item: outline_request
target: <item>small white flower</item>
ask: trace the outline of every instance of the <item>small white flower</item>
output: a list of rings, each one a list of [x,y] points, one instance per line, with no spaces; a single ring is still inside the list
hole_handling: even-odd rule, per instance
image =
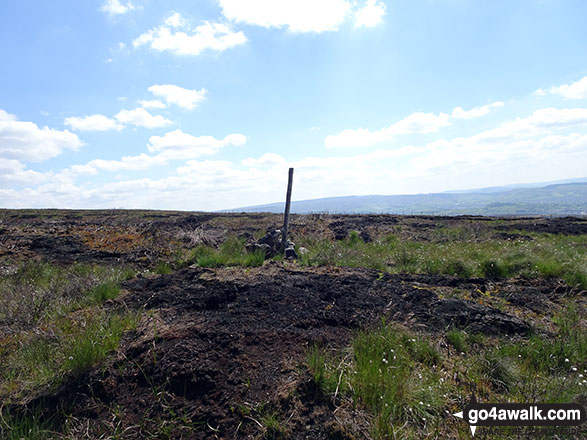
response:
[[[577,372],[577,368],[575,367],[571,367],[571,370],[575,372],[576,370]]]
[[[579,378],[583,378],[583,374],[579,374]]]
[[[567,363],[569,362],[569,359],[567,358],[566,357],[564,361]]]
[[[73,360],[73,356],[69,356],[69,359],[70,361]]]
[[[424,404],[421,400],[419,403],[420,405],[424,405]]]

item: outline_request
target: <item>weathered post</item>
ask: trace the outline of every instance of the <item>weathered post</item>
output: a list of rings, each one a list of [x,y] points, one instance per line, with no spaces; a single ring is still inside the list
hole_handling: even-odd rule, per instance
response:
[[[291,200],[291,196],[293,177],[293,173],[294,169],[289,167],[288,185],[287,189],[285,209],[284,218],[284,222],[282,234],[281,250],[282,254],[285,250],[287,242],[288,228],[290,210]]]

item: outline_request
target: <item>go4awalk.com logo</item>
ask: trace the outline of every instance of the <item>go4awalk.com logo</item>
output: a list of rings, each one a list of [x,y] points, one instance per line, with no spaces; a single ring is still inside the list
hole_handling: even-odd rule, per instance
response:
[[[474,394],[470,402],[464,410],[453,415],[463,419],[470,427],[473,437],[478,426],[575,426],[581,425],[587,418],[587,413],[583,405],[575,403],[543,404],[509,403],[478,403]]]

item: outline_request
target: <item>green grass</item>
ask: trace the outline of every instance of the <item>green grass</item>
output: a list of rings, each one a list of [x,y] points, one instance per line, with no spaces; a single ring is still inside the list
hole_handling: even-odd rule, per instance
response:
[[[575,305],[571,303],[564,311],[553,318],[559,329],[557,338],[551,340],[535,334],[523,343],[513,343],[505,344],[498,350],[502,356],[517,357],[524,359],[525,368],[533,373],[554,374],[568,372],[572,366],[579,367],[587,365],[587,332],[581,322],[581,317]]]
[[[54,428],[51,420],[44,419],[39,411],[34,411],[17,415],[12,415],[8,413],[3,413],[0,407],[0,438],[6,440],[44,440],[56,437],[56,433],[52,430]]]
[[[286,431],[284,427],[279,420],[277,412],[269,411],[262,415],[261,419],[261,423],[264,427],[265,430],[264,434],[264,438],[270,440],[286,439]]]
[[[109,300],[115,299],[119,295],[120,291],[119,285],[114,282],[110,281],[105,283],[101,284],[90,290],[88,294],[89,302],[92,304],[101,304]]]
[[[587,289],[587,236],[570,236],[547,234],[533,234],[533,240],[500,240],[481,234],[476,238],[463,232],[456,232],[452,229],[445,228],[432,234],[430,239],[423,241],[408,239],[402,239],[401,234],[391,234],[369,243],[364,243],[357,234],[352,232],[347,239],[339,241],[309,237],[302,238],[298,244],[306,248],[310,251],[300,259],[301,264],[312,266],[321,266],[326,265],[370,268],[391,273],[417,273],[453,275],[465,278],[470,277],[482,277],[490,279],[499,279],[520,276],[533,278],[540,277],[555,277],[564,280],[572,287]]]
[[[137,317],[127,314],[107,313],[100,307],[104,302],[116,298],[120,291],[119,282],[135,275],[134,271],[123,267],[117,268],[89,265],[55,266],[44,263],[28,263],[18,268],[15,273],[0,277],[0,310],[0,323],[10,327],[11,333],[0,335],[3,343],[0,347],[0,399],[5,402],[26,400],[39,393],[52,390],[68,377],[79,376],[105,358],[107,354],[118,346],[122,333],[134,325]]]
[[[79,264],[64,267],[41,262],[31,262],[21,265],[14,274],[0,276],[0,323],[9,326],[14,329],[32,329],[42,320],[50,319],[52,315],[61,310],[72,310],[102,303],[117,296],[119,292],[118,284],[122,281],[131,278],[135,273],[134,269],[123,267],[112,267],[95,265]]]
[[[447,332],[446,337],[447,341],[459,352],[463,352],[468,349],[468,345],[466,339],[466,334],[464,331],[453,329]]]
[[[332,397],[338,392],[337,405],[363,408],[369,415],[370,436],[377,440],[400,438],[458,438],[466,433],[466,426],[446,416],[464,409],[473,389],[481,402],[578,402],[587,386],[587,332],[576,309],[571,305],[556,318],[558,333],[553,336],[535,334],[528,338],[490,337],[449,329],[444,338],[455,350],[443,350],[437,337],[413,332],[396,325],[383,324],[376,328],[359,332],[353,338],[349,354],[345,349],[338,355],[314,347],[308,351],[306,362],[314,380],[325,395]],[[504,429],[503,438],[508,438],[508,431]]]
[[[326,395],[335,392],[336,388],[338,384],[336,374],[333,373],[330,363],[329,363],[323,350],[316,345],[313,345],[306,353],[307,364],[315,384],[316,384],[319,391]]]
[[[112,351],[118,347],[123,332],[132,328],[136,322],[136,316],[130,315],[107,314],[98,310],[92,310],[77,319],[66,316],[60,317],[50,330],[39,335],[22,335],[19,340],[19,347],[14,351],[6,354],[0,360],[2,368],[0,375],[0,396],[7,401],[18,401],[43,390],[52,389],[60,385],[65,378],[79,376],[101,361]]]
[[[174,271],[173,270],[171,266],[168,262],[164,261],[160,261],[162,262],[158,262],[154,270],[156,274],[166,275],[170,274]]]
[[[136,322],[136,318],[131,315],[122,316],[118,315],[113,315],[109,316],[103,316],[98,319],[94,319],[83,326],[81,330],[73,333],[69,339],[69,343],[65,351],[66,361],[59,369],[77,376],[82,374],[101,361],[112,351],[118,347],[123,332],[133,327]]]
[[[440,360],[439,354],[429,342],[407,331],[392,326],[384,325],[375,330],[360,332],[353,341],[354,368],[349,378],[350,385],[354,392],[354,399],[369,409],[374,416],[373,435],[377,438],[383,438],[393,435],[393,426],[397,424],[411,423],[420,424],[440,411],[441,401],[438,396],[438,377],[433,368]]]
[[[202,267],[213,268],[227,266],[256,267],[262,265],[265,259],[263,251],[247,252],[245,248],[245,240],[241,238],[230,237],[217,249],[206,246],[199,246],[192,251],[191,258],[187,261],[194,262]]]
[[[352,343],[352,360],[346,363],[341,361],[328,360],[326,354],[315,347],[310,350],[307,358],[309,370],[322,391],[327,394],[338,393],[349,396],[356,403],[367,409],[372,416],[371,433],[374,439],[393,438],[395,427],[405,425],[420,426],[432,417],[439,414],[442,405],[440,376],[435,369],[441,360],[439,352],[428,340],[399,327],[384,324],[374,330],[362,331],[355,336]]]

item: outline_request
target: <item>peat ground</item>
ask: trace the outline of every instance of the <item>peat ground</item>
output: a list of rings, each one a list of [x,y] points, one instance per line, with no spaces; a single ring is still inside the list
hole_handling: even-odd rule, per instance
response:
[[[102,306],[108,311],[130,311],[139,315],[137,327],[124,335],[118,348],[105,361],[54,389],[11,404],[15,411],[36,407],[45,415],[66,415],[69,435],[78,438],[121,438],[233,439],[237,438],[344,439],[369,438],[368,417],[361,408],[343,408],[317,388],[306,366],[308,351],[315,345],[343,351],[358,330],[378,325],[384,319],[440,340],[449,329],[456,328],[493,337],[523,338],[536,331],[549,333],[552,318],[571,297],[585,320],[585,292],[554,277],[533,279],[522,277],[489,279],[430,274],[392,274],[365,268],[304,266],[290,261],[267,261],[260,268],[229,267],[209,268],[179,263],[181,255],[198,245],[217,246],[233,235],[252,239],[280,223],[281,216],[258,214],[202,214],[126,211],[0,211],[0,270],[9,274],[24,261],[46,261],[53,264],[89,263],[138,267],[139,275],[121,284],[122,294]],[[434,230],[445,227],[461,227],[497,240],[532,240],[530,233],[587,235],[587,220],[578,218],[491,219],[472,217],[331,216],[317,215],[293,216],[291,227],[293,239],[310,236],[342,241],[355,230],[366,243],[394,232],[403,239],[424,242],[434,239]],[[169,262],[171,273],[153,274],[154,266],[161,261]],[[271,418],[279,421],[279,429],[269,427]],[[462,423],[447,418],[447,425]],[[439,349],[450,350],[439,341]]]

